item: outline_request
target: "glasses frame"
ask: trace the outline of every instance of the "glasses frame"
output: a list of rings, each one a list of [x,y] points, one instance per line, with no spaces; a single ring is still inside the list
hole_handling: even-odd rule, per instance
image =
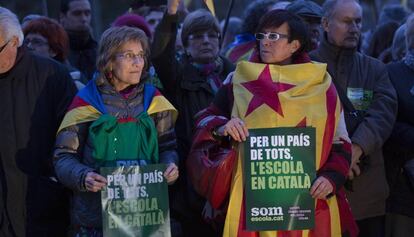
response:
[[[131,52],[127,51],[125,52],[121,52],[116,54],[117,57],[129,62],[135,62],[133,61],[138,60],[140,62],[145,62],[146,55],[144,54],[146,53],[141,53],[135,54]],[[133,58],[126,56],[130,54],[133,55]]]
[[[255,33],[255,36],[256,40],[262,40],[266,39],[270,41],[277,41],[283,38],[289,38],[289,35],[279,33],[275,32],[268,32],[264,33],[260,32],[259,33]],[[270,39],[272,38],[268,37],[272,35],[277,37],[274,39]]]

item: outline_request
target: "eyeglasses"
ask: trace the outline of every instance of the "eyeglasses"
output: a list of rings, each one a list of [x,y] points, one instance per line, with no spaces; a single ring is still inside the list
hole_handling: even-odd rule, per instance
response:
[[[145,60],[145,53],[139,53],[135,54],[131,52],[123,52],[125,53],[121,53],[117,54],[117,56],[129,62],[134,62],[132,61],[138,60],[140,62],[144,62]]]
[[[259,40],[267,39],[271,41],[276,41],[282,38],[288,38],[289,36],[285,34],[282,34],[274,32],[269,32],[265,33],[256,33],[255,36],[256,39]]]
[[[190,40],[197,41],[201,41],[205,39],[206,37],[211,40],[217,40],[219,38],[219,34],[215,32],[207,32],[203,33],[198,33],[189,35],[188,38]]]
[[[10,41],[10,40],[6,42],[0,49],[0,53],[3,51]]]
[[[43,40],[34,38],[35,39],[25,39],[24,41],[24,45],[28,46],[29,47],[40,47],[46,45],[48,45],[48,42],[44,41]]]

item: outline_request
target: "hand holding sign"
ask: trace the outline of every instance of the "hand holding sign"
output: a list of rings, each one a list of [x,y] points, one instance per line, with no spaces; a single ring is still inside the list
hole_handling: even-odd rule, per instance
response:
[[[164,176],[167,181],[168,184],[170,185],[174,183],[178,178],[179,176],[179,172],[178,168],[174,163],[170,163],[164,173]]]
[[[310,194],[311,194],[313,198],[318,199],[327,199],[327,196],[333,192],[333,187],[329,180],[326,178],[322,176],[319,176],[313,184],[310,190]]]
[[[94,172],[88,172],[85,178],[85,186],[87,190],[92,192],[96,192],[100,191],[103,187],[107,185],[107,180],[102,176]]]
[[[231,136],[235,141],[240,142],[246,141],[246,139],[249,135],[248,129],[247,128],[245,124],[240,118],[234,117],[230,120],[224,125],[218,128],[217,133],[220,136]]]

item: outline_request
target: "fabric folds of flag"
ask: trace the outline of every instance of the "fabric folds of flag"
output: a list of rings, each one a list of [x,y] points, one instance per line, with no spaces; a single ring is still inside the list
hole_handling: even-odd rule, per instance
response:
[[[246,124],[248,128],[291,127],[308,126],[316,128],[316,171],[327,161],[335,132],[339,120],[341,108],[337,94],[330,77],[326,70],[326,64],[314,63],[295,64],[284,66],[260,64],[247,62],[240,62],[237,67],[233,79],[234,102],[232,116],[240,117]],[[303,237],[309,236],[326,237],[336,237],[342,235],[340,213],[341,209],[347,208],[345,197],[334,196],[326,200],[315,200],[315,228],[310,230],[282,231],[269,231],[253,232],[245,230],[243,170],[243,160],[239,156],[234,170],[230,193],[230,198],[223,236],[230,237]],[[239,149],[239,154],[243,153]]]
[[[204,0],[205,3],[209,10],[212,14],[214,17],[215,15],[215,8],[213,0]]]
[[[96,85],[95,80],[91,80],[86,87],[79,91],[73,100],[58,130],[58,132],[67,127],[74,125],[97,120],[101,115],[107,113],[100,94]],[[144,87],[144,109],[146,109],[149,115],[159,112],[169,110],[173,111],[173,119],[176,120],[178,114],[176,110],[170,102],[152,85],[146,84]]]
[[[242,34],[236,36],[235,42],[234,42],[230,45],[229,45],[225,55],[231,62],[235,64],[241,61],[248,61],[253,53],[254,50],[256,45],[256,40],[254,36],[250,34]]]

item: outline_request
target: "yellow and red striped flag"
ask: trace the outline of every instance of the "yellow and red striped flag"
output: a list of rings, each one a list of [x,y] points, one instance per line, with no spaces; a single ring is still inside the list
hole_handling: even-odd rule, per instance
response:
[[[204,0],[205,3],[208,8],[212,14],[214,17],[215,15],[215,8],[213,0]]]
[[[333,84],[329,75],[326,71],[326,64],[316,63],[308,63],[283,66],[252,63],[243,61],[238,64],[233,79],[234,102],[232,116],[238,117],[245,121],[246,127],[251,128],[291,127],[302,127],[307,126],[314,127],[316,131],[316,158],[315,162],[316,172],[327,161],[340,116],[341,106]],[[230,192],[230,198],[223,236],[228,237],[330,237],[341,236],[341,227],[340,210],[342,210],[344,198],[339,198],[335,195],[327,200],[315,199],[315,228],[306,230],[280,231],[247,231],[245,223],[245,199],[244,192],[242,146],[239,146],[239,157],[235,166]]]

